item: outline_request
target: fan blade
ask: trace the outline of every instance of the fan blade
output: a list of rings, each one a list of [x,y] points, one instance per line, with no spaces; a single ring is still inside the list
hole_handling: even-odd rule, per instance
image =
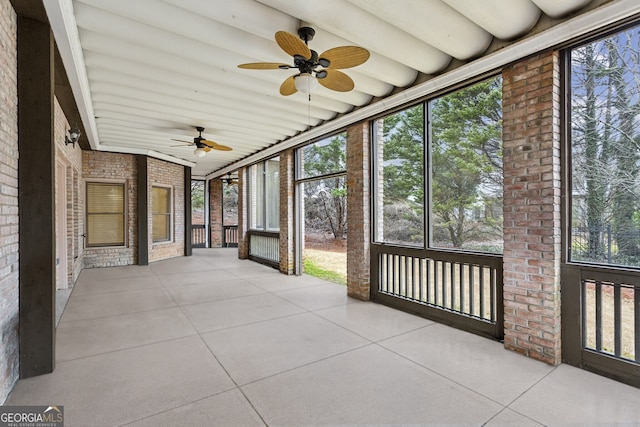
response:
[[[232,148],[215,142],[210,140],[206,140],[204,139],[199,142],[213,149],[221,151],[232,151]]]
[[[193,145],[193,141],[188,141],[177,139],[170,139],[173,141],[181,142]]]
[[[289,33],[285,31],[278,31],[275,35],[275,39],[277,43],[280,47],[282,49],[291,56],[300,55],[307,59],[311,57],[311,52],[307,45],[297,36],[293,34]]]
[[[234,150],[232,148],[221,144],[215,143],[214,144],[211,148],[215,150],[222,151],[230,151]]]
[[[207,147],[209,146],[204,146],[203,149],[206,153],[207,152],[211,151],[211,148]]]
[[[368,60],[370,56],[369,51],[363,48],[354,46],[343,46],[330,49],[322,53],[319,57],[330,61],[329,69],[342,69],[354,67],[362,64]]]
[[[337,70],[331,69],[327,69],[327,76],[324,78],[318,79],[318,82],[327,88],[335,91],[344,92],[348,92],[354,88],[354,82],[349,76],[342,72]]]
[[[259,63],[250,63],[242,64],[238,65],[238,68],[251,69],[257,70],[280,69],[287,69],[292,67],[286,64],[278,63],[261,62]]]
[[[294,76],[290,76],[292,77],[287,78],[282,84],[280,88],[280,94],[284,96],[288,96],[294,94],[297,90],[295,86],[295,81]]]

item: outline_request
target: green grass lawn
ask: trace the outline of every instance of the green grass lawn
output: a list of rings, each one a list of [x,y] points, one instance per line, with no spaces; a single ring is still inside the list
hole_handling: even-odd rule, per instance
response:
[[[313,259],[307,257],[304,261],[304,273],[312,276],[316,277],[339,284],[346,286],[346,276],[338,272],[327,269],[322,267],[315,263]]]

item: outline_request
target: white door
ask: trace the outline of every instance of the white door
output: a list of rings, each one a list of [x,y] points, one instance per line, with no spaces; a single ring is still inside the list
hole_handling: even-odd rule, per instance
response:
[[[56,209],[56,216],[55,220],[56,226],[56,289],[68,289],[67,264],[67,211],[66,207],[67,203],[66,184],[66,168],[64,164],[56,163],[56,199],[55,203]]]

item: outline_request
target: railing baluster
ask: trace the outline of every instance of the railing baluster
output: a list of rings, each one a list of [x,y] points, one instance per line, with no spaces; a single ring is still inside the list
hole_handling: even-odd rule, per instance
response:
[[[596,326],[595,330],[596,336],[596,350],[601,351],[602,349],[602,285],[600,281],[596,281],[595,288],[595,297],[596,311],[595,315],[596,319]]]
[[[587,281],[583,279],[581,281],[581,314],[582,320],[581,318],[582,334],[582,348],[586,348],[588,341],[588,335],[587,337],[588,332],[587,315],[588,311],[587,302]]]
[[[484,282],[485,282],[484,278],[485,274],[484,267],[480,267],[482,268],[479,268],[479,290],[480,294],[479,296],[480,312],[480,316],[481,318],[485,318],[485,291]]]
[[[634,303],[633,305],[634,309],[634,356],[636,362],[640,362],[640,287],[634,287]]]
[[[475,294],[474,289],[475,285],[474,283],[475,269],[475,265],[471,264],[469,264],[469,311],[471,315],[475,315],[474,306]]]
[[[460,311],[464,313],[466,313],[465,306],[465,295],[464,286],[465,282],[464,277],[465,268],[466,264],[464,263],[460,263],[459,266],[459,291]]]
[[[452,262],[449,263],[450,285],[450,308],[455,311],[455,292],[456,288],[455,283],[455,269],[456,263]]]
[[[614,354],[619,357],[621,356],[621,332],[622,328],[621,297],[621,288],[620,284],[613,285],[614,289]]]
[[[496,316],[496,280],[495,269],[491,268],[489,269],[490,277],[490,320],[495,322]]]

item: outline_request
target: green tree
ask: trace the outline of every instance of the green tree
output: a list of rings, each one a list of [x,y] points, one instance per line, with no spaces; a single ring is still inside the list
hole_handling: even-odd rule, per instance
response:
[[[640,50],[638,46],[640,30],[634,28],[587,44],[571,51],[571,72],[571,120],[573,204],[572,222],[574,226],[585,226],[588,236],[586,248],[575,246],[572,255],[574,259],[601,262],[630,263],[637,266],[640,247],[637,235],[638,201],[640,197],[638,166],[640,159],[640,122],[638,118],[640,111]],[[578,229],[573,231],[573,238],[579,241],[582,232]],[[611,252],[616,257],[615,248],[624,259],[614,260],[610,258]],[[613,232],[614,242],[609,241],[609,229]]]
[[[447,230],[449,241],[453,247],[462,248],[468,240],[480,240],[500,230],[501,217],[493,215],[487,207],[501,199],[502,159],[501,141],[502,137],[502,86],[500,78],[493,78],[436,99],[432,103],[431,159],[432,169],[431,177],[432,207],[436,222]],[[480,206],[486,210],[479,220],[473,220],[473,210]]]
[[[422,244],[424,239],[424,109],[422,104],[410,108],[388,116],[381,120],[383,124],[383,142],[379,144],[379,148],[383,155],[382,171],[378,179],[382,179],[384,204],[382,213],[384,221],[383,228],[384,240],[388,242]]]
[[[342,177],[333,177],[305,183],[305,221],[308,229],[332,233],[335,239],[342,239],[346,235],[347,227],[346,204],[346,180]],[[304,177],[310,177],[323,176],[346,171],[346,134],[342,133],[317,143],[308,145],[303,148],[303,163]]]

